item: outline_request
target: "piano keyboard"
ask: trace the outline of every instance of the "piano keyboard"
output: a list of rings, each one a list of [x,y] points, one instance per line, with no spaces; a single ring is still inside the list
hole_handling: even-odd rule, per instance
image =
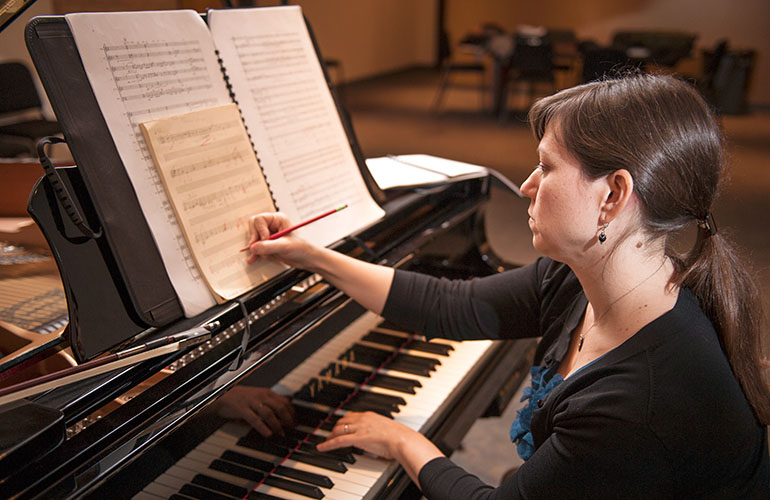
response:
[[[263,438],[244,424],[230,422],[220,428],[134,497],[139,500],[164,498],[183,499],[230,499],[234,498],[295,500],[313,498],[349,500],[373,497],[383,486],[399,465],[352,449],[323,453],[314,450],[314,444],[324,438],[336,419],[348,409],[361,411],[368,409],[391,416],[397,421],[417,431],[427,429],[449,404],[458,386],[492,345],[492,341],[455,342],[439,339],[428,342],[393,329],[377,315],[366,313],[338,334],[283,378],[273,389],[280,394],[292,395],[297,413],[297,428],[287,431],[286,437]],[[359,384],[353,380],[370,379],[346,404],[340,404]],[[392,357],[387,367],[374,373],[382,360]]]

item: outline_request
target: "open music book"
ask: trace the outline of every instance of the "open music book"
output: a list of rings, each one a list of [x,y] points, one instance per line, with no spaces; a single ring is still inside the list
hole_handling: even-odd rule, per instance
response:
[[[209,10],[208,25],[192,10],[115,13],[85,13],[66,16],[92,88],[146,218],[174,288],[188,317],[215,305],[217,299],[233,298],[281,271],[275,264],[262,263],[257,267],[245,264],[247,255],[238,251],[248,241],[247,222],[254,211],[279,209],[297,223],[338,205],[349,204],[349,209],[298,230],[298,236],[325,246],[374,222],[383,215],[362,178],[299,7],[291,6],[249,9]],[[172,150],[186,147],[184,139],[221,119],[220,126],[233,126],[242,119],[264,179],[252,168],[243,166],[244,155],[233,150],[227,155],[220,150],[213,155],[219,161],[197,154],[186,155],[185,172],[176,177],[174,201],[170,200],[140,127],[193,112],[203,113],[190,121],[188,133],[165,136]],[[190,207],[184,233],[173,207]],[[197,165],[205,167],[206,174],[191,174]],[[240,168],[247,176],[232,172]]]
[[[488,170],[484,167],[425,154],[410,154],[408,155],[389,155],[384,157],[368,158],[366,164],[379,187],[383,190],[387,189],[426,186],[487,175]]]

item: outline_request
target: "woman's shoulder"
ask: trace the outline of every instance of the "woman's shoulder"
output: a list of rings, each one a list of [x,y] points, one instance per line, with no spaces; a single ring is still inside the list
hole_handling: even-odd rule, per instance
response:
[[[514,283],[523,279],[536,289],[541,297],[546,300],[550,297],[567,293],[572,295],[576,292],[582,291],[582,287],[574,273],[568,265],[554,260],[549,257],[540,257],[533,262],[527,265],[515,268],[496,275],[491,279],[504,280],[510,283]]]

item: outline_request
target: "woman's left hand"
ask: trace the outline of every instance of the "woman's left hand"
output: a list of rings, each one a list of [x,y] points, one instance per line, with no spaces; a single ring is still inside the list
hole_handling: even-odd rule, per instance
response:
[[[343,447],[354,446],[373,454],[384,458],[397,460],[402,466],[412,480],[419,485],[419,472],[424,465],[431,460],[443,456],[441,452],[434,444],[421,434],[393,420],[372,412],[349,412],[339,419],[325,441],[317,445],[318,451],[327,451]]]
[[[425,439],[421,434],[393,420],[373,412],[368,411],[363,413],[355,412],[349,412],[339,419],[325,441],[317,445],[318,451],[327,451],[343,447],[354,446],[381,457],[389,459],[399,459],[401,444],[421,438]]]

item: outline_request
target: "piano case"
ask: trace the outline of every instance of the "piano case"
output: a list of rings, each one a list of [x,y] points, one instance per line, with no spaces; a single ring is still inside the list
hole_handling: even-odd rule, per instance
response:
[[[183,317],[183,312],[125,169],[91,88],[71,32],[63,16],[36,17],[28,24],[25,35],[28,48],[60,124],[76,165],[70,168],[57,168],[55,172],[75,207],[97,235],[85,235],[67,216],[68,211],[49,179],[42,178],[31,195],[28,210],[46,236],[58,265],[67,297],[69,317],[68,335],[73,352],[78,361],[88,360],[125,342],[151,327],[163,327]],[[360,171],[373,197],[381,203],[385,198],[366,167],[349,119],[332,89],[332,93]],[[311,29],[308,26],[319,60],[323,62]],[[332,88],[328,73],[322,64],[327,83]]]
[[[188,437],[204,407],[251,374],[268,388],[363,312],[360,307],[339,291],[306,272],[291,270],[242,297],[241,303],[221,304],[195,318],[184,318],[135,195],[89,85],[67,23],[62,17],[33,18],[25,31],[28,45],[78,167],[55,169],[75,208],[63,203],[58,187],[46,178],[41,179],[30,198],[29,209],[49,241],[61,273],[68,301],[71,345],[79,360],[86,360],[144,333],[151,335],[172,333],[207,321],[221,321],[222,327],[205,351],[173,354],[150,360],[81,384],[60,388],[35,398],[35,402],[61,411],[68,439],[50,444],[52,451],[37,448],[37,457],[24,457],[28,465],[3,471],[0,490],[20,498],[103,498],[106,492],[130,494],[124,487],[138,484],[139,474],[164,470],[156,459],[177,436]],[[483,243],[482,204],[489,192],[489,178],[479,178],[404,194],[388,201],[369,176],[346,114],[336,102],[358,164],[373,196],[385,207],[386,218],[333,246],[348,255],[391,266],[405,265],[446,276],[463,277],[494,272],[494,256]],[[454,449],[474,420],[496,399],[513,392],[526,371],[526,358],[532,353],[532,341],[497,344],[480,363],[481,371],[465,383],[453,413],[441,414],[426,432],[446,453]],[[401,469],[376,498],[402,498],[406,487],[419,499],[419,493]],[[68,214],[77,209],[96,236],[87,236]],[[61,434],[61,418],[49,418],[44,433]],[[256,332],[246,350],[241,348],[241,332]],[[131,389],[141,390],[114,408],[113,404]],[[246,352],[242,365],[233,370],[233,361]],[[106,407],[106,415],[94,415]]]

